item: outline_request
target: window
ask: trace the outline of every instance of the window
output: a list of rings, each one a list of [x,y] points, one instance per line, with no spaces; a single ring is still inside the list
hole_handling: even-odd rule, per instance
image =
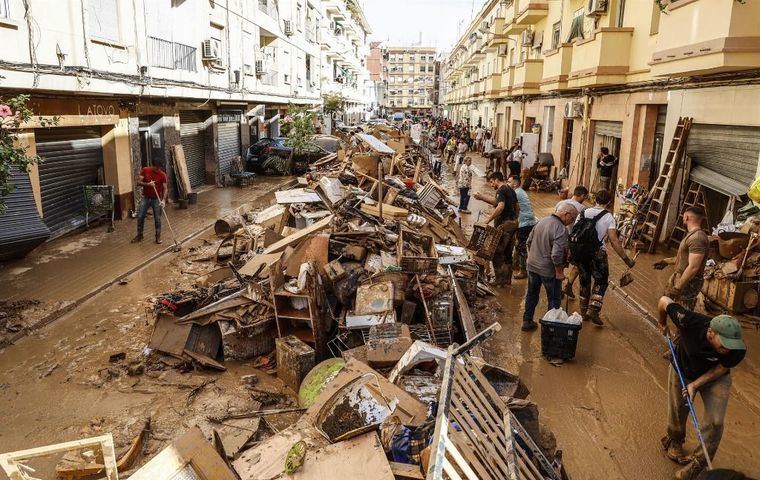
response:
[[[661,12],[659,6],[653,4],[650,31],[650,35],[658,34],[659,30],[659,25]]]
[[[559,48],[561,40],[561,22],[558,22],[553,25],[552,30],[552,38],[551,49],[554,50]]]
[[[254,56],[255,48],[252,36],[250,32],[244,31],[243,34],[243,71],[245,75],[255,75],[254,66]]]
[[[575,11],[574,14],[567,42],[569,43],[578,38],[583,39],[584,37],[583,31],[584,9],[582,8]]]
[[[423,65],[421,67],[420,65],[420,70],[423,74],[426,70],[426,67]]]
[[[625,4],[625,0],[619,0],[617,16],[617,27],[621,28],[624,26]]]
[[[432,62],[434,61],[434,55],[429,55],[428,58],[429,61]]]
[[[9,0],[0,0],[0,18],[10,18],[10,15]]]
[[[89,14],[89,31],[90,35],[99,39],[115,42],[119,42],[120,38],[117,0],[89,0],[88,6]]]
[[[221,65],[226,57],[224,48],[225,48],[223,41],[224,37],[222,28],[215,25],[211,25],[209,30],[210,34],[210,38],[212,45],[213,54]]]
[[[431,73],[434,72],[434,66],[430,65],[430,67],[429,65],[427,71]]]

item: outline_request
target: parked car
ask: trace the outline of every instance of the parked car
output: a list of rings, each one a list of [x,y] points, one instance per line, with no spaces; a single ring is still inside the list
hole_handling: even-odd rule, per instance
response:
[[[331,145],[331,137],[324,135],[315,136],[314,141],[307,150],[294,158],[289,170],[285,168],[287,159],[291,156],[292,148],[286,144],[287,137],[267,138],[261,139],[249,147],[246,153],[246,170],[257,173],[286,175],[291,174],[301,174],[308,170],[308,165],[333,152],[322,146],[322,144]]]

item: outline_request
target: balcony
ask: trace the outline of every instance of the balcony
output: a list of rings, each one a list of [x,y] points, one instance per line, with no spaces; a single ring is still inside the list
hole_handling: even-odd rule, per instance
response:
[[[515,66],[511,66],[501,73],[501,92],[502,96],[507,96],[511,95],[514,78]]]
[[[711,74],[725,72],[757,69],[760,64],[760,38],[757,33],[760,14],[760,2],[750,1],[742,4],[733,0],[713,0],[692,2],[674,3],[668,7],[668,14],[660,16],[660,23],[656,46],[650,65],[654,76],[667,77]],[[690,28],[682,28],[686,24]]]
[[[568,77],[568,88],[574,88],[625,83],[629,65],[630,51],[633,28],[602,28],[595,31],[591,38],[576,42],[573,48],[571,64],[571,71]]]
[[[517,4],[517,11],[515,21],[518,25],[522,25],[529,26],[544,18],[548,15],[549,8],[549,4],[548,0],[520,0],[516,2]]]
[[[258,7],[261,12],[269,16],[274,19],[279,19],[279,14],[277,6],[274,0],[258,0]]]
[[[500,97],[501,92],[502,74],[498,72],[497,74],[493,74],[488,77],[485,82],[485,97],[491,99]]]
[[[504,8],[504,25],[502,33],[505,35],[511,35],[518,34],[528,27],[525,25],[519,24],[516,22],[519,4],[519,0],[512,0],[507,2]]]
[[[543,60],[537,59],[529,59],[514,67],[514,79],[513,79],[511,95],[522,95],[539,93],[542,79],[543,69]]]
[[[573,43],[566,43],[560,45],[557,49],[543,52],[544,54],[543,77],[540,88],[542,92],[566,89],[568,85],[568,79],[572,65]]]
[[[485,34],[486,36],[486,42],[485,47],[487,51],[492,51],[497,50],[499,45],[507,43],[507,35],[503,33],[504,27],[504,18],[495,18],[493,25],[489,26],[489,32]]]

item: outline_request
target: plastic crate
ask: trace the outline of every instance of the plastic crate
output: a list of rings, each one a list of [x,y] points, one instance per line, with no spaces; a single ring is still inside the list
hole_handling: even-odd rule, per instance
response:
[[[575,357],[578,338],[582,325],[573,325],[541,320],[541,344],[543,357],[552,358],[556,358],[564,360],[569,360]]]

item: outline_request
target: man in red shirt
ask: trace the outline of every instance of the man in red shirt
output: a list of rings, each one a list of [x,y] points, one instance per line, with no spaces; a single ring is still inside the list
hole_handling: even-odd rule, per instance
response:
[[[152,208],[155,228],[155,242],[161,245],[161,226],[162,208],[164,208],[167,196],[168,190],[166,186],[168,179],[167,174],[163,171],[161,162],[154,161],[154,165],[150,167],[146,167],[142,169],[136,181],[136,184],[143,187],[143,198],[138,210],[137,219],[137,235],[132,241],[134,244],[143,240],[143,235],[144,223],[148,208]]]

